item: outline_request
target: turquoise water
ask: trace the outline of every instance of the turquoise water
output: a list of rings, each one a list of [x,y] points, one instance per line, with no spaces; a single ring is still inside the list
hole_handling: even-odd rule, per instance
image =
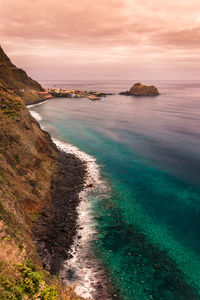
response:
[[[200,106],[200,85],[196,82],[178,82],[174,83],[160,82],[157,86],[164,95],[154,98],[136,98],[116,95],[107,97],[101,101],[93,102],[87,99],[54,99],[31,109],[41,114],[43,118],[41,122],[52,135],[63,140],[72,143],[81,149],[97,158],[97,162],[101,167],[101,175],[107,182],[110,188],[104,198],[95,202],[93,194],[93,210],[99,234],[94,247],[95,252],[105,266],[117,288],[122,299],[160,299],[188,299],[200,299],[200,187],[199,183],[200,169],[200,132],[199,128]],[[91,84],[92,89],[115,92],[128,89],[129,83],[117,84],[101,83]],[[72,83],[76,89],[78,84],[86,89],[90,88],[90,83],[77,83]],[[94,196],[98,200],[98,194]]]

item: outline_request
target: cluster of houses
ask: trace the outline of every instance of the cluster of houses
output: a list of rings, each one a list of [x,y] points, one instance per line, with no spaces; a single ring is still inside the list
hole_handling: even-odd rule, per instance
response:
[[[90,92],[78,90],[62,89],[50,88],[52,89],[47,89],[47,92],[51,94],[53,97],[78,98],[87,98],[91,100],[100,100],[101,98],[101,97],[105,96],[105,95],[101,93],[95,92],[90,91]]]

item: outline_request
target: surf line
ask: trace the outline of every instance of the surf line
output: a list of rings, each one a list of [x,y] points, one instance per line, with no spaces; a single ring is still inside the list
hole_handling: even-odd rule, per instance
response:
[[[71,287],[75,285],[75,292],[84,298],[95,299],[97,294],[97,286],[100,288],[103,300],[104,295],[109,299],[108,293],[106,286],[107,276],[104,269],[100,265],[99,261],[95,257],[92,251],[92,244],[97,233],[95,223],[92,216],[92,203],[89,199],[91,194],[104,195],[108,188],[106,182],[101,179],[100,172],[100,168],[96,162],[95,158],[87,154],[76,147],[70,144],[53,139],[54,142],[60,150],[61,150],[74,155],[87,164],[87,170],[86,177],[83,191],[79,193],[80,202],[77,208],[78,217],[77,224],[77,232],[69,252],[71,257],[64,262],[62,271],[61,272],[62,278],[65,284]],[[94,202],[96,199],[94,195]]]
[[[75,292],[80,296],[84,298],[95,299],[101,294],[103,299],[109,300],[113,298],[110,295],[110,281],[105,270],[101,264],[96,258],[92,250],[92,246],[97,234],[96,225],[93,219],[92,201],[100,201],[101,197],[103,197],[109,189],[107,183],[100,177],[100,166],[96,163],[96,159],[92,156],[84,152],[77,147],[69,143],[59,140],[56,138],[52,138],[58,149],[65,152],[76,156],[86,164],[86,176],[83,190],[79,194],[80,201],[77,210],[78,219],[77,220],[77,232],[74,238],[73,244],[71,246],[69,252],[69,257],[63,264],[61,272],[62,279],[65,284],[72,287],[75,286]],[[30,110],[31,115],[39,122],[42,120],[42,116],[37,112]],[[44,126],[41,127],[45,130]]]

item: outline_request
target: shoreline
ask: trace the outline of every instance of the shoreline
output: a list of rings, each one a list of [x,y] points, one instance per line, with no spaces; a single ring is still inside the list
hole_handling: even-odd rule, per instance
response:
[[[93,252],[92,245],[96,238],[95,236],[97,233],[92,215],[92,205],[88,198],[92,192],[101,194],[105,193],[108,188],[105,182],[101,179],[99,167],[96,163],[96,159],[81,150],[75,146],[59,140],[53,138],[53,140],[57,147],[66,152],[74,155],[86,164],[86,174],[84,188],[79,194],[80,200],[79,204],[77,207],[77,231],[73,243],[70,248],[69,251],[71,257],[65,261],[64,261],[61,273],[63,282],[72,287],[75,285],[75,292],[80,296],[84,298],[96,300],[115,300],[120,299],[117,295],[114,287],[105,269],[97,258]]]
[[[58,183],[53,185],[53,197],[56,201],[42,212],[36,226],[33,228],[34,238],[36,244],[45,269],[53,274],[57,274],[61,272],[62,279],[65,284],[72,287],[76,284],[75,291],[79,296],[89,299],[96,300],[116,300],[120,299],[117,295],[114,287],[106,271],[92,251],[92,243],[95,239],[96,230],[91,211],[91,205],[87,197],[92,190],[99,189],[100,193],[106,190],[105,184],[100,177],[99,167],[96,163],[96,159],[81,150],[75,146],[57,139],[53,139],[58,151],[61,156],[60,165],[58,172]],[[69,160],[66,166],[68,170],[63,169],[63,164],[66,156],[74,161],[75,165],[75,171],[76,177],[79,173],[81,168],[83,168],[79,180],[79,187],[74,191],[74,187],[71,181],[72,186],[67,188],[73,190],[76,195],[72,202],[67,196],[67,201],[62,202],[61,208],[59,206],[60,198],[58,197],[59,189],[63,190],[66,186],[66,175],[69,171]],[[42,118],[37,112],[29,111],[39,122]],[[67,202],[70,202],[71,208],[66,210],[63,206],[69,206]],[[70,218],[70,222],[66,219],[63,221],[64,218]],[[68,232],[72,233],[66,237]],[[64,243],[65,247],[59,245]],[[55,231],[55,227],[60,228]]]
[[[44,268],[52,274],[57,276],[60,271],[63,261],[68,258],[68,251],[72,243],[77,230],[76,226],[77,218],[77,213],[76,208],[80,202],[79,193],[83,190],[86,171],[86,167],[85,163],[73,155],[60,150],[54,143],[57,150],[57,157],[52,167],[52,180],[50,190],[51,202],[39,214],[39,216],[33,225],[32,229],[33,239],[36,245],[38,253],[41,258]],[[29,110],[30,114],[39,122],[42,118],[37,112]]]
[[[26,106],[28,109],[32,107],[37,106],[46,102],[54,98],[55,97],[51,97],[51,98],[39,100],[34,103],[30,104],[32,103],[28,104],[26,104]]]
[[[41,211],[37,220],[32,226],[33,239],[37,248],[38,253],[42,260],[43,267],[53,275],[58,275],[60,271],[63,261],[69,257],[68,251],[76,233],[76,227],[77,213],[76,208],[80,202],[79,193],[83,188],[86,169],[84,163],[77,158],[70,154],[68,154],[58,150],[58,154],[55,165],[52,165],[52,171],[53,175],[50,192],[51,198],[51,203]]]

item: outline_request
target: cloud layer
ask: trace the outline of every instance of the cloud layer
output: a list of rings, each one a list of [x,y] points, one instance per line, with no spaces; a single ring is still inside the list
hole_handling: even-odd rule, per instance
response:
[[[200,45],[200,0],[170,0],[166,1],[156,0],[75,0],[71,1],[61,0],[34,0],[34,2],[25,0],[0,0],[1,14],[0,28],[1,44],[15,63],[26,69],[37,79],[78,79],[85,78],[138,79],[167,79],[171,78],[182,79],[192,78],[197,79],[199,75],[200,59],[199,49]]]

